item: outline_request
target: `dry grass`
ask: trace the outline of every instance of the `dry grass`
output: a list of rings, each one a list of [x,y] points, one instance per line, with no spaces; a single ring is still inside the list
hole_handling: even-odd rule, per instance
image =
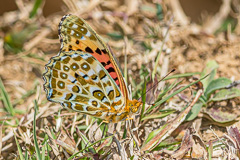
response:
[[[118,1],[107,1],[97,0],[91,1],[63,0],[61,11],[43,17],[45,7],[49,2],[41,3],[41,1],[32,2],[16,0],[17,10],[6,12],[0,17],[0,111],[0,159],[124,159],[145,159],[198,158],[213,159],[219,157],[223,159],[239,157],[240,129],[239,117],[240,93],[239,86],[240,72],[240,59],[239,50],[240,34],[239,15],[239,2],[234,0],[224,1],[224,5],[215,16],[206,15],[205,19],[217,22],[213,23],[206,22],[201,25],[191,23],[181,10],[177,0],[169,1],[142,1],[138,0]],[[58,104],[48,102],[43,87],[42,73],[44,72],[44,66],[50,58],[58,53],[60,47],[57,30],[58,24],[62,16],[70,13],[82,17],[101,35],[114,52],[115,57],[119,60],[128,84],[131,88],[133,98],[142,97],[142,101],[146,102],[140,112],[133,116],[133,120],[125,121],[114,124],[104,124],[98,119],[64,109]],[[177,68],[175,74],[168,77],[145,95],[141,95],[173,68]],[[203,84],[204,94],[200,97],[201,86],[193,87],[197,84]],[[202,80],[207,73],[211,73],[206,79]],[[197,103],[193,99],[200,98]],[[200,78],[202,83],[196,83]],[[190,102],[195,102],[193,107]]]

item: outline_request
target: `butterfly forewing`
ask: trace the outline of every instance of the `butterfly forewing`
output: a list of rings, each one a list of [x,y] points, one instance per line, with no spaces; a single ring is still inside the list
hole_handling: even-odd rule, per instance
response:
[[[91,54],[78,51],[73,51],[69,52],[66,52],[59,56],[52,58],[49,64],[46,65],[48,72],[45,73],[45,77],[47,78],[49,82],[45,84],[45,88],[47,91],[47,96],[49,100],[60,103],[64,106],[79,112],[81,112],[99,117],[104,116],[103,113],[108,111],[115,112],[124,105],[124,99],[118,87],[109,74],[101,64],[99,61],[94,58]]]
[[[96,33],[84,20],[79,18],[79,17],[72,15],[67,15],[62,18],[62,19],[59,25],[59,34],[61,39],[62,47],[61,45],[61,50],[62,52],[69,51],[83,51],[89,53],[95,57],[102,65],[107,71],[118,86],[125,97],[128,98],[128,91],[125,84],[123,77],[122,78],[120,70],[117,65],[117,64],[109,50],[106,46],[105,44],[100,37]]]

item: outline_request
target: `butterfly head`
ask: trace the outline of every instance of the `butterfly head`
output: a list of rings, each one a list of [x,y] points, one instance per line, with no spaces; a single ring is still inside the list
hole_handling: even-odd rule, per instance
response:
[[[136,113],[137,112],[139,108],[142,103],[135,99],[133,100],[129,100],[127,104],[129,108],[132,113]]]

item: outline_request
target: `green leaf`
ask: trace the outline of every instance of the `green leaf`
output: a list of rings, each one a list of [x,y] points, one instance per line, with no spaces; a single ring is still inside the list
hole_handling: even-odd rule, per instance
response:
[[[238,115],[233,112],[225,111],[222,110],[222,108],[218,108],[212,107],[213,108],[205,109],[204,113],[205,113],[210,116],[210,118],[216,122],[220,123],[224,123],[231,122],[235,120],[236,120],[237,116]]]
[[[197,102],[196,105],[195,103],[193,107],[186,117],[185,121],[190,121],[196,118],[200,111],[203,105],[203,103],[201,102]]]
[[[225,88],[227,86],[231,84],[231,80],[227,78],[223,77],[216,79],[211,81],[205,91],[205,95],[207,98],[208,100],[210,96],[214,91],[215,91],[219,89]]]
[[[207,88],[208,84],[213,80],[216,74],[216,70],[218,67],[218,65],[216,61],[212,60],[213,61],[209,61],[206,66],[204,70],[201,75],[202,78],[203,76],[210,73],[210,75],[205,79],[201,81],[203,83],[203,87],[206,88]]]
[[[166,110],[164,111],[160,111],[160,113],[156,113],[148,115],[147,115],[143,118],[142,119],[142,120],[153,119],[162,118],[167,116],[175,112],[175,110]]]
[[[237,97],[240,97],[240,90],[236,88],[233,88],[229,89],[223,89],[216,93],[213,98],[212,97],[210,101],[220,101],[230,99]]]

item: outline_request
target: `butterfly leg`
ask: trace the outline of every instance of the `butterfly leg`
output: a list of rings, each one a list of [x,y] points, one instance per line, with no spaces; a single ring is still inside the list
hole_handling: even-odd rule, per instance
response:
[[[133,120],[133,118],[131,116],[130,118],[128,114],[126,120],[126,121]]]

